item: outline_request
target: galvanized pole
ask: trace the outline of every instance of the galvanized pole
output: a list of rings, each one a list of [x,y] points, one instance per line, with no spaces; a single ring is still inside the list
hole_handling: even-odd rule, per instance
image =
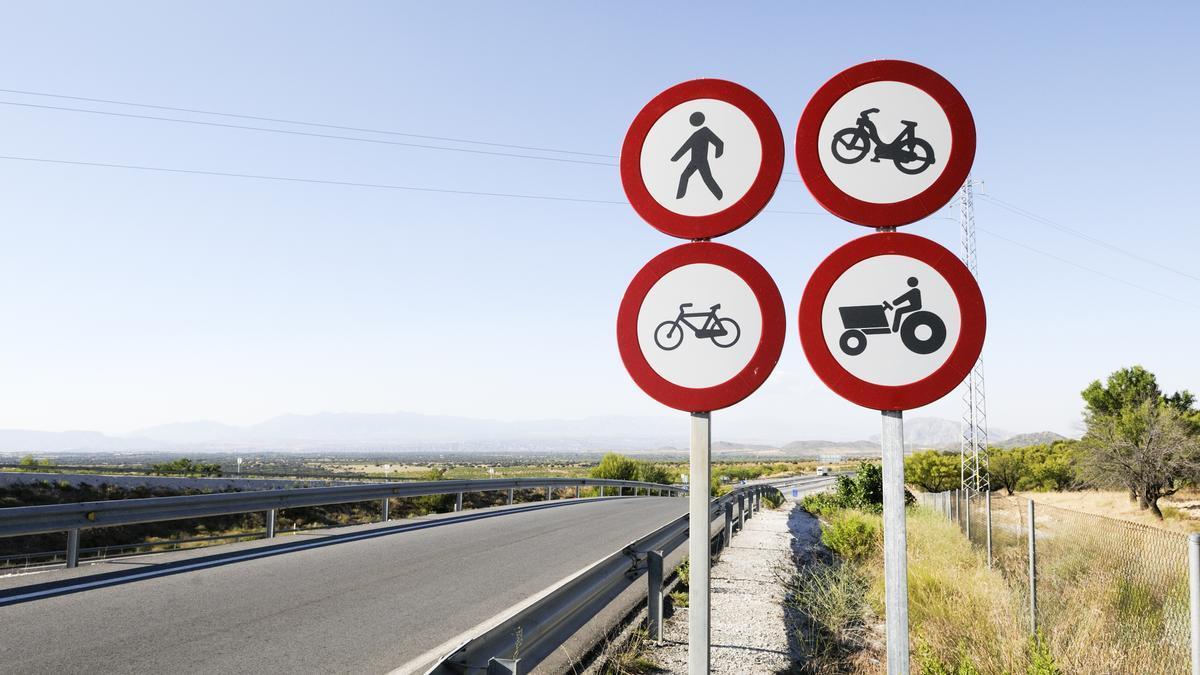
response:
[[[883,499],[886,640],[888,675],[909,675],[909,638],[906,527],[905,523],[903,419],[901,411],[883,411],[882,415]]]
[[[965,524],[965,533],[969,544],[971,540],[971,526],[970,519],[971,509],[970,500],[971,492],[969,488],[964,491],[965,497],[964,501],[965,511],[965,516],[964,520]]]
[[[381,502],[381,521],[386,523],[389,519],[390,509],[389,499],[385,497]]]
[[[464,495],[462,492],[458,492],[456,497],[455,512],[461,512],[463,509],[463,501]]]
[[[710,601],[709,495],[711,448],[711,420],[709,412],[696,412],[691,415],[689,521],[689,675],[708,675],[710,671]]]
[[[599,487],[600,493],[599,495],[602,499],[605,495],[605,486],[602,485]]]
[[[987,564],[990,569],[993,565],[992,530],[992,514],[990,492],[990,485],[988,490],[985,494],[986,522],[986,532]]]
[[[508,504],[511,505],[514,503],[514,490],[515,489],[511,488],[508,491]]]
[[[1037,636],[1037,601],[1036,552],[1035,517],[1035,507],[1033,499],[1028,499],[1028,549],[1030,597],[1030,620],[1031,634]]]
[[[276,531],[276,521],[277,509],[271,509],[266,512],[265,520],[266,522],[266,538],[274,538]]]
[[[1192,675],[1200,675],[1200,534],[1194,533],[1188,537],[1189,561],[1191,650]]]

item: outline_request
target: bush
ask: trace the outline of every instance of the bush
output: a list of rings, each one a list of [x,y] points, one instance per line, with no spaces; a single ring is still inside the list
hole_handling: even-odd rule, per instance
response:
[[[788,584],[788,605],[799,612],[800,618],[797,640],[806,668],[801,672],[845,672],[847,656],[862,647],[866,640],[871,611],[866,599],[870,582],[857,567],[848,563],[815,561],[797,570]]]
[[[822,493],[805,497],[802,501],[803,508],[816,516],[827,515],[838,509],[855,509],[877,513],[882,510],[883,499],[882,470],[880,464],[862,461],[854,475],[842,475],[837,478],[835,489],[832,493]],[[915,497],[905,488],[905,505],[915,504]]]
[[[784,502],[784,498],[781,492],[774,490],[768,490],[762,494],[762,500],[766,503],[768,507],[774,509],[780,507]]]
[[[881,546],[882,536],[882,527],[878,518],[852,511],[846,511],[837,515],[822,531],[822,541],[826,546],[844,559],[855,561],[862,560],[877,552]]]

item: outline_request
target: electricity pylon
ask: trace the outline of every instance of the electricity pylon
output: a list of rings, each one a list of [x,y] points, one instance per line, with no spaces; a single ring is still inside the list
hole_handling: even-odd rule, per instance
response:
[[[963,402],[964,408],[961,425],[960,470],[962,488],[967,494],[987,492],[989,488],[986,401],[982,358],[976,362],[964,382]],[[973,181],[969,177],[960,190],[960,199],[961,258],[973,275],[978,278],[973,200]]]

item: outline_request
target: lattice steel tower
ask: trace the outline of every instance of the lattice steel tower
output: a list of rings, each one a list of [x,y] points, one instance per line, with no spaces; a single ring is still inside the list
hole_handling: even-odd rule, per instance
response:
[[[969,493],[980,493],[989,491],[986,401],[982,359],[979,359],[965,380],[963,396],[964,408],[961,425],[960,468],[962,488]],[[972,274],[978,278],[973,200],[973,182],[969,176],[959,194],[961,241],[961,257]]]

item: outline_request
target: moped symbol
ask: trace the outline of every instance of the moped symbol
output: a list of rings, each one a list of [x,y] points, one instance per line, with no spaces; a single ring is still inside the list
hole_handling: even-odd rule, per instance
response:
[[[832,141],[832,152],[837,160],[846,164],[853,164],[862,160],[871,149],[873,143],[875,147],[871,162],[878,162],[882,159],[891,159],[897,169],[906,174],[912,175],[919,174],[935,162],[933,147],[925,140],[915,135],[916,122],[902,120],[905,129],[889,143],[883,143],[879,137],[876,126],[869,115],[880,112],[878,108],[872,108],[861,112],[856,122],[856,126],[843,129],[835,134]]]
[[[740,338],[740,327],[732,318],[719,318],[716,313],[721,304],[713,304],[708,312],[687,313],[686,309],[692,306],[692,302],[679,305],[679,315],[673,320],[664,321],[656,327],[654,334],[655,344],[661,349],[669,351],[679,347],[684,337],[684,326],[690,328],[698,339],[710,339],[716,346],[724,348],[732,347]],[[703,324],[697,326],[688,319],[705,318]]]
[[[912,352],[924,355],[933,353],[942,347],[946,339],[946,327],[941,317],[930,311],[922,309],[917,277],[910,277],[907,282],[911,289],[890,303],[886,300],[877,305],[838,307],[845,330],[839,341],[839,347],[847,356],[855,356],[864,352],[867,346],[867,335],[898,333],[904,346]],[[928,329],[926,338],[918,337],[917,330],[922,326]],[[890,323],[886,311],[895,311]]]

